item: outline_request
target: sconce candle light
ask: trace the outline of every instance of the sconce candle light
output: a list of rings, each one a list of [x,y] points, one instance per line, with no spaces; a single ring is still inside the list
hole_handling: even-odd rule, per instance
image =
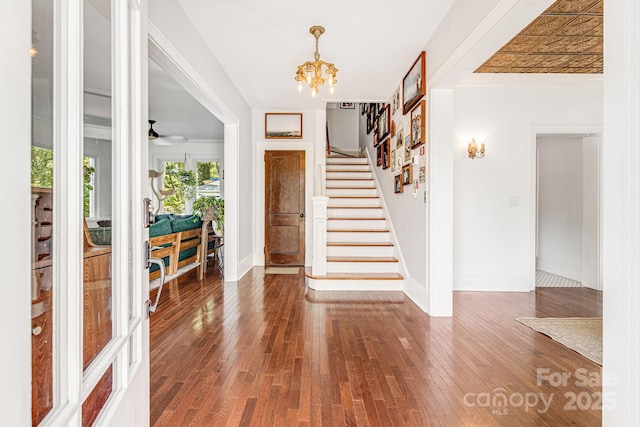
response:
[[[470,159],[479,158],[483,158],[485,154],[485,144],[483,143],[481,144],[479,149],[478,150],[478,145],[474,137],[471,141],[468,145],[468,154]]]

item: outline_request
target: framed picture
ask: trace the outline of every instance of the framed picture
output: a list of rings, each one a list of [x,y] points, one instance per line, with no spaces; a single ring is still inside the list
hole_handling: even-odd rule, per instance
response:
[[[386,169],[390,167],[390,139],[386,139],[382,144],[382,169]]]
[[[425,130],[426,116],[425,112],[426,110],[426,103],[423,99],[411,112],[411,148],[415,148],[425,143],[426,128]]]
[[[400,107],[400,87],[398,87],[394,92],[392,95],[391,104],[391,114],[394,115],[396,114]]]
[[[396,149],[398,150],[402,149],[402,148],[404,144],[404,130],[402,129],[398,131],[396,135]]]
[[[382,111],[379,115],[377,122],[377,130],[378,140],[383,141],[390,133],[390,110],[388,104]]]
[[[404,161],[405,163],[411,160],[411,136],[410,134],[405,137],[404,152]]]
[[[402,169],[404,162],[404,148],[402,147],[398,149],[396,149],[396,157],[395,161],[396,161],[395,171],[400,172]]]
[[[397,174],[399,175],[394,176],[394,193],[402,193],[404,187],[402,181],[402,174]]]
[[[422,51],[404,78],[402,86],[403,96],[403,114],[407,114],[411,109],[426,93],[425,66],[426,53]]]
[[[376,160],[376,166],[382,166],[382,145],[378,145],[376,150],[377,155]]]
[[[365,103],[361,103],[359,104],[360,108],[360,111],[361,115],[365,115],[367,111],[367,106],[369,105]]]
[[[355,103],[351,102],[342,102],[344,103],[340,103],[340,109],[355,109]]]
[[[426,167],[424,166],[420,166],[419,169],[419,183],[425,183],[426,179]]]
[[[302,113],[265,113],[265,139],[302,139]]]
[[[370,134],[374,127],[374,121],[375,123],[374,116],[369,109],[369,111],[366,115],[366,128],[367,134]]]
[[[373,120],[377,119],[378,113],[378,104],[374,103],[369,103],[369,110],[370,112],[373,116]]]
[[[396,152],[395,148],[392,148],[390,151],[390,162],[391,172],[395,172],[397,171],[396,164]]]
[[[412,165],[410,164],[406,164],[408,165],[403,166],[401,176],[402,174],[402,183],[403,185],[407,185],[411,184],[413,180],[412,177]]]

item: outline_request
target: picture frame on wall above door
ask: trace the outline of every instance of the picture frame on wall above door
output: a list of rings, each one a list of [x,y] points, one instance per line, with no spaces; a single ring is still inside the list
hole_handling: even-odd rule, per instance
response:
[[[407,114],[411,109],[426,93],[426,74],[425,69],[426,55],[425,51],[422,51],[403,79],[402,87],[403,97],[403,114]]]
[[[265,139],[302,139],[302,113],[265,113]]]

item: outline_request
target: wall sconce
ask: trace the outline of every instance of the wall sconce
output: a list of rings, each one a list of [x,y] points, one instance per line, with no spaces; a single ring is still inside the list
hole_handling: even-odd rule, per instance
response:
[[[478,150],[478,145],[474,137],[471,141],[468,145],[468,154],[470,159],[479,158],[483,158],[485,154],[485,144],[483,143],[481,144],[479,149]]]

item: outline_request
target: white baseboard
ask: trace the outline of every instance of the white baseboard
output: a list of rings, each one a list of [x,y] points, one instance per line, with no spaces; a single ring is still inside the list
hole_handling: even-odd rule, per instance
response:
[[[580,282],[582,281],[582,266],[569,265],[564,263],[538,257],[536,261],[537,269],[574,280]]]
[[[238,266],[238,280],[242,278],[245,275],[253,268],[254,264],[253,262],[255,257],[254,254],[250,254],[250,255],[241,260]]]
[[[453,291],[481,291],[504,292],[529,292],[535,287],[527,276],[522,275],[518,276],[480,276],[458,275],[454,274],[453,283]]]
[[[414,279],[405,277],[403,291],[420,309],[426,313],[428,313],[428,297],[426,287],[414,280]]]

